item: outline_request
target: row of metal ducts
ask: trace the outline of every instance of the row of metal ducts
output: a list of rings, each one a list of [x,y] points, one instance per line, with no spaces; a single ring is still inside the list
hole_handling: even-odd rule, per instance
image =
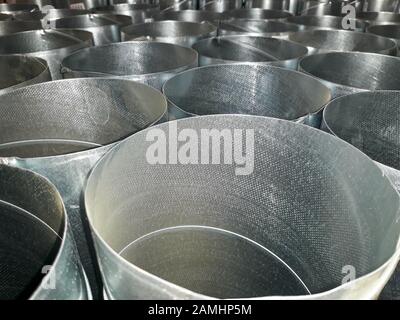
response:
[[[369,1],[367,5],[396,5],[392,12],[362,12],[358,3],[355,31],[342,30],[343,16],[313,15],[295,16],[290,8],[253,9],[251,4],[274,5],[279,1],[246,1],[236,8],[237,1],[230,1],[228,12],[213,6],[227,1],[207,3],[204,10],[160,10],[158,2],[113,5],[88,14],[85,10],[23,8],[21,4],[1,5],[0,40],[0,299],[206,299],[210,298],[347,299],[400,299],[400,270],[395,270],[400,257],[400,60],[397,56],[400,18],[396,1]],[[215,145],[197,141],[198,152],[183,147],[190,137],[202,137],[204,130],[222,133]],[[254,132],[254,141],[240,135],[240,142],[225,136],[227,132]],[[148,161],[156,136],[161,136],[157,162]],[[220,165],[208,158],[219,151],[229,159]],[[248,163],[236,153],[239,145],[252,157]],[[177,165],[177,152],[186,162]],[[323,3],[326,9],[338,2]],[[287,6],[296,2],[280,1]]]

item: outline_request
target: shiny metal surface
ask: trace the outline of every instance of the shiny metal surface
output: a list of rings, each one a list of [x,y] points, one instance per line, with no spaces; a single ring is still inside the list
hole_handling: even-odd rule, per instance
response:
[[[195,0],[159,0],[160,8],[161,10],[166,11],[173,11],[182,10],[193,9],[191,10],[197,9],[197,1]]]
[[[395,42],[387,38],[365,33],[357,32],[353,32],[342,30],[313,30],[309,31],[302,31],[297,33],[293,33],[288,36],[289,40],[305,46],[309,49],[309,53],[314,53],[334,51],[355,51],[377,53],[393,55],[397,55],[397,46]]]
[[[69,0],[28,0],[28,2],[32,3],[38,6],[40,10],[42,10],[47,6],[51,6],[55,8],[56,9],[68,9],[71,1]]]
[[[11,20],[12,18],[12,16],[7,14],[0,13],[0,21],[4,21]]]
[[[46,81],[51,81],[50,71],[46,61],[39,58],[20,55],[0,55],[0,94],[10,91],[14,89]]]
[[[239,115],[225,115],[191,118],[167,123],[139,132],[118,145],[99,162],[90,175],[85,192],[85,204],[93,234],[108,299],[194,299],[215,298],[366,299],[376,298],[393,271],[400,255],[399,239],[400,229],[399,196],[388,179],[370,158],[348,144],[318,130],[283,120]],[[233,131],[254,129],[254,146],[247,140],[241,147],[254,151],[254,169],[252,174],[235,176],[235,164],[196,165],[150,164],[146,155],[155,142],[147,137],[163,136],[172,144],[176,133],[183,134],[201,138],[203,130]],[[356,279],[350,284],[342,285],[343,267],[351,265],[357,270]],[[225,144],[213,145],[205,143],[202,148],[207,152],[224,152]],[[177,148],[183,147],[183,142],[177,142]]]
[[[300,26],[295,24],[287,23],[279,21],[257,20],[235,19],[230,20],[225,20],[220,22],[218,30],[219,35],[254,35],[268,37],[275,37],[286,38],[292,33],[296,32],[300,30]]]
[[[169,10],[171,11],[164,11],[154,16],[154,20],[173,20],[191,22],[198,22],[207,21],[213,23],[217,23],[221,19],[222,15],[221,13],[209,11],[199,10],[185,10],[175,11]]]
[[[191,47],[199,53],[199,66],[215,64],[241,62],[254,62],[285,67],[291,69],[297,69],[298,60],[307,54],[307,49],[303,46],[281,39],[252,36],[224,36],[200,40]]]
[[[199,0],[199,8],[200,10],[204,10],[216,12],[220,12],[220,13],[231,10],[243,8],[243,4],[242,0]]]
[[[343,18],[334,16],[322,16],[324,15],[319,16],[315,15],[316,16],[300,16],[290,17],[286,19],[287,22],[297,24],[301,26],[302,30],[307,29],[315,28],[330,29],[336,30],[337,29],[344,29],[342,24]],[[362,20],[356,19],[354,21],[355,25],[355,29],[350,30],[353,31],[364,32],[366,28],[368,23]]]
[[[265,116],[289,120],[301,121],[311,125],[319,126],[319,117],[318,113],[331,98],[329,89],[316,79],[300,72],[269,66],[254,64],[222,64],[196,68],[180,73],[166,82],[162,90],[169,101],[169,110],[170,118],[174,119],[196,115],[225,114],[243,114]],[[304,92],[309,93],[304,96]]]
[[[349,1],[343,0],[336,1],[320,0],[299,0],[298,9],[298,15],[325,15],[338,16],[342,16],[342,7],[348,4],[356,5],[356,11],[359,11],[358,3],[352,0],[347,0]]]
[[[398,46],[399,49],[400,45],[400,25],[398,24],[385,24],[383,25],[375,25],[368,28],[367,27],[367,32],[373,34],[390,38],[396,42]]]
[[[292,16],[292,14],[286,11],[273,10],[257,9],[239,9],[235,10],[225,11],[223,14],[224,19],[237,19],[258,20],[262,20],[267,19],[269,20],[286,18]]]
[[[12,20],[14,21],[0,21],[0,36],[5,35],[11,34],[24,31],[36,30],[40,30],[42,29],[42,25],[40,21],[16,21]]]
[[[121,77],[151,85],[157,89],[161,89],[164,82],[179,72],[198,66],[198,54],[192,49],[188,48],[166,43],[137,41],[135,42],[127,42],[95,47],[81,50],[65,58],[62,63],[62,70],[64,78],[95,77]]]
[[[400,190],[400,150],[399,135],[400,131],[399,120],[400,113],[398,108],[400,99],[400,91],[376,91],[374,92],[363,92],[344,96],[334,100],[328,104],[323,114],[323,129],[348,142],[378,162],[383,171],[391,180],[398,190]],[[400,263],[395,273],[383,291],[381,299],[400,299]]]
[[[47,179],[33,172],[0,164],[0,258],[0,299],[38,299],[57,300],[72,299],[77,300],[90,299],[91,295],[81,263],[72,237],[70,224],[61,198],[57,190]]]
[[[13,14],[21,12],[27,12],[32,11],[39,10],[39,7],[37,5],[33,4],[12,4],[0,3],[0,12],[6,14]]]
[[[311,55],[300,60],[298,69],[320,79],[331,89],[333,97],[336,97],[356,92],[368,90],[400,90],[400,59],[385,55],[369,53],[353,52],[332,52],[326,53]]]
[[[356,16],[357,19],[361,19],[366,21],[370,23],[371,25],[373,24],[390,23],[388,22],[396,23],[400,23],[400,14],[396,13],[386,12],[358,12]]]
[[[117,42],[121,41],[121,33],[120,35],[121,27],[131,24],[131,18],[127,16],[106,15],[91,14],[61,18],[54,21],[54,27],[60,29],[70,29],[87,31],[92,33],[95,46],[100,45]],[[123,22],[116,21],[115,19],[123,19]]]
[[[116,5],[101,7],[95,9],[94,12],[99,13],[107,13],[121,15],[130,16],[133,23],[137,23],[144,22],[146,19],[151,17],[159,12],[160,6],[155,4],[116,4]]]
[[[60,192],[66,208],[80,256],[94,292],[98,291],[99,281],[96,277],[90,238],[87,228],[86,216],[80,205],[82,190],[88,174],[98,159],[118,141],[160,120],[166,112],[167,104],[164,96],[158,91],[142,84],[127,80],[109,79],[71,79],[34,85],[13,91],[0,97],[0,125],[2,129],[0,136],[0,157],[10,165],[30,169],[48,178]]]
[[[281,10],[288,11],[294,15],[296,15],[298,6],[298,0],[246,0],[245,3],[245,7],[248,8],[258,8],[276,10]]]
[[[190,47],[199,40],[217,35],[217,27],[210,23],[205,21],[200,23],[195,22],[173,21],[155,21],[146,23],[132,25],[122,28],[121,32],[123,41],[138,40],[150,40],[175,44]]]
[[[398,13],[400,9],[400,1],[398,0],[360,0],[360,5],[361,11],[378,12],[393,12]]]
[[[61,78],[60,68],[62,59],[78,49],[88,47],[92,45],[92,34],[88,32],[76,30],[77,31],[62,30],[58,31],[54,30],[35,30],[0,36],[0,55],[8,54],[23,54],[38,57],[46,60],[49,66],[51,74],[53,80]]]
[[[45,18],[48,20],[54,20],[66,17],[80,15],[88,14],[89,12],[88,10],[68,9],[50,9],[45,13],[41,11],[28,12],[24,12],[13,15],[15,19],[24,21],[37,20],[41,20]]]

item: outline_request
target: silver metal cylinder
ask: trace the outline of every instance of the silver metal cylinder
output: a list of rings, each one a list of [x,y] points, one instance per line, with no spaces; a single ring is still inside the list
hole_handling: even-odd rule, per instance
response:
[[[302,28],[302,30],[309,29],[326,29],[339,30],[343,29],[352,31],[365,32],[368,23],[362,20],[356,19],[350,22],[354,23],[355,28],[351,29],[352,26],[348,25],[343,26],[343,17],[329,16],[322,16],[324,15],[319,16],[315,15],[316,16],[300,16],[290,17],[284,20],[290,23],[299,24]]]
[[[213,38],[205,39],[195,43],[192,48],[198,52],[199,56],[199,66],[215,64],[241,62],[253,62],[278,66],[296,70],[298,65],[298,60],[307,54],[308,50],[303,46],[281,39],[252,36],[223,36]]]
[[[271,117],[304,122],[312,125],[318,117],[318,113],[331,98],[329,89],[319,81],[312,77],[296,71],[256,64],[222,64],[196,68],[180,73],[166,82],[162,90],[169,101],[169,110],[170,118],[179,118],[197,115],[224,114],[245,114]],[[304,92],[308,93],[305,97]]]
[[[245,7],[248,8],[258,8],[274,10],[281,10],[287,11],[295,15],[297,14],[298,2],[298,0],[246,0],[245,3]]]
[[[370,34],[358,32],[354,32],[342,30],[311,30],[309,31],[304,31],[293,33],[288,36],[288,40],[298,43],[307,47],[310,53],[316,53],[334,51],[353,51],[377,53],[393,55],[397,55],[397,45],[394,41],[387,38]]]
[[[376,298],[393,271],[400,256],[399,238],[400,232],[399,196],[388,179],[370,158],[348,144],[318,130],[290,122],[271,118],[237,115],[197,117],[170,122],[139,132],[121,143],[102,158],[91,173],[85,192],[85,204],[97,251],[98,260],[102,268],[106,295],[110,299],[202,299],[206,298],[313,299],[367,299]],[[248,151],[248,169],[254,163],[252,174],[236,175],[239,164],[229,160],[229,147]],[[343,267],[357,269],[356,281],[342,285]],[[167,142],[170,146],[164,157],[152,158],[164,145],[155,140]],[[211,132],[217,134],[219,145],[211,143],[206,134]],[[175,151],[180,152],[177,161],[192,159],[184,165],[174,165]],[[205,161],[209,156],[221,154],[219,164]],[[254,151],[254,161],[250,161],[250,150]],[[236,141],[233,137],[234,132],[241,135]]]
[[[208,22],[203,22],[199,23],[195,22],[173,21],[154,21],[156,22],[151,22],[133,25],[125,27],[121,30],[123,41],[140,40],[150,40],[175,44],[190,47],[196,42],[204,38],[212,37],[217,35],[217,27]]]
[[[137,41],[135,42],[126,42],[90,48],[78,51],[64,59],[62,63],[62,71],[64,78],[95,77],[120,77],[148,84],[160,90],[164,82],[176,74],[183,71],[198,66],[198,54],[192,49],[167,43]]]
[[[270,20],[287,18],[293,15],[287,11],[274,10],[256,9],[238,9],[236,10],[232,10],[224,12],[223,15],[224,19],[239,19],[258,20],[262,20],[266,19]]]

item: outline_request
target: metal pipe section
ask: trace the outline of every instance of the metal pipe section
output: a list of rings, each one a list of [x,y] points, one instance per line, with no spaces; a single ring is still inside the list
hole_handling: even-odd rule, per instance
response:
[[[281,39],[252,36],[223,36],[201,40],[196,43],[191,47],[199,53],[199,66],[227,63],[242,62],[252,62],[264,64],[274,65],[296,70],[297,68],[299,59],[306,55],[308,51],[306,47]]]
[[[61,79],[60,67],[62,59],[75,51],[92,45],[92,34],[85,31],[59,30],[36,30],[34,31],[29,31],[0,36],[0,55],[21,54],[42,58],[46,61],[50,69],[52,79]]]
[[[169,102],[169,112],[170,118],[174,119],[197,115],[224,114],[244,114],[271,117],[302,122],[312,125],[316,122],[318,127],[320,118],[318,113],[331,98],[330,90],[318,80],[305,74],[292,70],[256,64],[223,64],[196,68],[181,73],[172,78],[165,83],[163,90]],[[250,79],[260,79],[255,81]],[[305,97],[304,92],[308,93]]]
[[[63,299],[76,300],[91,299],[91,292],[72,237],[70,223],[61,198],[53,184],[43,177],[33,172],[0,164],[0,271],[0,299],[25,299],[40,300]]]
[[[353,52],[332,52],[328,53],[318,54],[307,56],[300,60],[299,65],[299,70],[318,78],[327,86],[331,89],[332,94],[334,98],[356,92],[371,90],[400,90],[400,60],[396,57],[371,53]]]
[[[167,110],[167,103],[164,96],[158,91],[148,86],[127,80],[109,79],[72,79],[42,83],[18,89],[2,95],[0,99],[0,156],[4,162],[12,166],[29,169],[48,178],[58,189],[64,201],[68,216],[83,265],[87,273],[94,295],[98,297],[100,282],[95,264],[90,232],[88,232],[87,219],[81,204],[82,191],[88,174],[94,165],[105,152],[110,149],[120,140],[162,119]]]
[[[85,193],[85,204],[103,274],[106,296],[110,299],[195,299],[214,298],[301,299],[367,299],[376,298],[391,275],[400,256],[399,238],[400,232],[399,196],[388,179],[371,159],[352,146],[318,130],[291,122],[271,118],[239,115],[214,115],[173,121],[139,132],[118,145],[99,161],[89,177]],[[342,283],[344,267],[356,270],[356,276],[351,285]],[[231,159],[238,146],[247,152],[246,161],[236,162]],[[215,133],[224,143],[214,145],[206,135]],[[207,157],[221,155],[219,165],[212,165]],[[164,145],[159,141],[166,141],[171,146],[166,153],[158,153]],[[187,165],[175,165],[168,159],[176,159],[180,164],[182,160]]]

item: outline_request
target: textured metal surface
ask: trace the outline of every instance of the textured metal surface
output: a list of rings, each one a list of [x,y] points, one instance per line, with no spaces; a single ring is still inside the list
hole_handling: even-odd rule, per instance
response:
[[[231,10],[223,13],[223,17],[226,19],[239,19],[258,20],[262,20],[266,19],[270,20],[277,19],[281,19],[286,18],[292,16],[292,14],[286,11],[273,10],[255,9],[239,9],[235,10]]]
[[[138,23],[143,22],[147,19],[158,13],[160,6],[156,4],[115,4],[117,5],[101,7],[95,9],[94,12],[101,13],[108,13],[120,15],[131,16],[133,23]]]
[[[240,62],[255,62],[285,67],[291,69],[297,69],[299,59],[307,54],[307,49],[303,46],[281,39],[252,36],[224,36],[201,40],[191,47],[199,53],[199,66],[214,64]]]
[[[188,48],[166,43],[137,41],[135,42],[127,42],[96,47],[81,50],[65,58],[62,63],[62,70],[64,78],[81,77],[121,77],[148,84],[160,90],[164,82],[176,74],[187,69],[198,66],[198,54],[192,49]]]
[[[399,49],[400,43],[400,25],[398,24],[386,24],[382,25],[375,25],[368,28],[367,27],[367,32],[370,33],[380,36],[382,36],[390,38],[396,42]]]
[[[329,53],[317,54],[305,57],[299,61],[299,70],[310,74],[320,79],[331,89],[333,97],[335,97],[366,90],[400,90],[400,59],[385,55],[369,53],[353,52],[333,52]]]
[[[137,24],[125,27],[121,30],[123,41],[138,40],[150,40],[175,44],[190,47],[196,42],[201,39],[217,35],[217,27],[205,21],[199,23],[195,22],[175,21],[155,21],[139,24]]]
[[[62,18],[54,21],[54,27],[61,29],[70,29],[87,31],[92,33],[94,42],[94,45],[99,45],[117,42],[121,41],[121,36],[120,31],[122,26],[129,25],[132,21],[130,17],[126,16],[107,15],[89,14]],[[114,19],[124,19],[122,24]]]
[[[400,1],[398,0],[360,0],[360,8],[362,11],[377,12],[397,12],[398,14],[400,7]]]
[[[330,90],[316,79],[300,72],[275,67],[253,64],[225,64],[203,67],[189,70],[181,73],[172,78],[165,83],[163,90],[170,103],[170,118],[179,118],[195,115],[226,114],[232,113],[265,116],[290,120],[299,120],[313,124],[314,118],[318,118],[317,112],[331,99]],[[304,92],[309,93],[304,96]]]
[[[365,20],[371,24],[384,23],[392,22],[393,23],[400,23],[400,14],[396,13],[384,12],[360,12],[355,16],[359,19]]]
[[[60,68],[62,59],[78,49],[88,47],[92,45],[92,34],[88,32],[79,30],[73,31],[64,30],[60,31],[52,30],[37,30],[35,31],[27,31],[8,35],[0,36],[0,55],[7,54],[23,54],[31,56],[39,57],[47,61],[51,74],[53,80],[61,78]]]
[[[328,104],[323,114],[323,129],[350,143],[378,162],[384,172],[400,192],[400,128],[399,123],[400,113],[398,108],[400,100],[400,91],[377,91],[375,92],[365,92],[349,95],[336,99]],[[384,289],[380,297],[382,299],[400,299],[400,263],[394,274]]]
[[[294,299],[365,299],[376,298],[393,271],[400,255],[399,239],[400,227],[399,195],[379,168],[366,156],[348,144],[318,130],[290,122],[270,118],[233,115],[190,118],[168,123],[138,133],[118,145],[100,161],[90,175],[85,193],[85,204],[94,237],[107,295],[111,299],[165,299],[218,297],[267,298],[271,295]],[[235,176],[235,164],[205,165],[150,164],[146,156],[154,142],[146,137],[155,135],[156,129],[158,134],[164,133],[167,139],[174,139],[174,132],[191,132],[190,137],[201,137],[201,130],[254,130],[254,148],[245,143],[242,147],[254,149],[254,172],[248,176]],[[357,272],[357,280],[342,286],[343,267],[351,265]],[[222,152],[227,145],[220,144],[215,150]],[[205,143],[204,150],[211,153],[211,145]],[[314,295],[305,295],[305,286]],[[257,272],[260,268],[269,272]]]
[[[342,21],[343,23],[343,17],[329,16],[297,16],[293,17],[290,17],[285,20],[290,23],[294,23],[302,26],[302,29],[318,28],[329,29],[343,29]],[[350,30],[355,31],[364,32],[367,26],[367,22],[362,20],[356,19],[354,21],[355,25],[355,29]]]
[[[92,297],[72,238],[70,224],[61,198],[55,187],[46,179],[30,171],[11,167],[0,164],[0,261],[0,299],[87,299]]]
[[[267,37],[274,37],[287,38],[289,34],[296,32],[300,30],[300,26],[294,24],[278,21],[260,20],[234,19],[221,21],[219,25],[218,31],[219,35],[255,35]]]
[[[159,14],[154,16],[154,20],[172,20],[192,22],[203,22],[201,21],[217,22],[221,19],[222,15],[221,13],[209,11],[197,10],[181,10],[179,11],[164,11]]]
[[[0,21],[0,36],[5,35],[11,34],[24,31],[36,30],[40,30],[42,29],[42,25],[40,21],[16,21],[12,20],[14,21]]]
[[[358,6],[356,1],[350,0],[340,0],[336,1],[320,0],[299,0],[298,9],[298,15],[325,15],[338,16],[342,16],[342,7],[348,4],[352,4],[352,5],[356,4],[356,9],[358,12]]]
[[[39,10],[38,6],[33,4],[12,4],[0,3],[0,11],[1,13],[10,14],[15,14],[21,12],[27,12],[32,11]]]
[[[197,1],[195,0],[159,0],[160,8],[161,10],[168,11],[174,11],[192,9],[196,9],[197,7]]]
[[[36,5],[42,10],[47,6],[51,6],[57,9],[65,9],[69,8],[70,2],[72,1],[68,0],[28,0],[29,2],[34,4]]]
[[[313,30],[309,31],[302,31],[297,33],[293,33],[288,36],[288,40],[304,45],[309,49],[309,53],[314,53],[334,51],[355,51],[377,53],[395,55],[397,54],[397,45],[394,41],[387,38],[365,33],[357,32],[353,32],[342,30]]]
[[[243,4],[242,0],[199,0],[199,8],[200,10],[204,10],[216,12],[220,12],[220,13],[231,10],[243,8]]]
[[[90,12],[86,10],[70,9],[51,9],[44,13],[40,11],[28,12],[24,12],[14,15],[14,18],[18,20],[26,21],[35,20],[42,20],[44,17],[48,20],[53,20],[71,16],[82,15],[87,14]]]
[[[72,79],[45,83],[19,89],[1,96],[0,101],[0,125],[2,129],[0,136],[0,157],[6,157],[10,165],[27,168],[47,177],[59,190],[65,204],[81,259],[94,292],[98,294],[99,281],[96,277],[96,269],[93,263],[93,253],[84,210],[80,209],[81,193],[88,174],[98,159],[118,141],[160,120],[166,111],[166,101],[163,95],[155,89],[129,80],[107,79]]]
[[[246,0],[245,3],[245,7],[248,8],[258,8],[276,10],[283,10],[288,11],[295,15],[297,12],[298,4],[299,0]]]
[[[0,56],[0,94],[7,92],[14,89],[34,84],[51,80],[49,68],[46,61],[42,59],[34,57],[14,55],[7,56],[7,55]]]

